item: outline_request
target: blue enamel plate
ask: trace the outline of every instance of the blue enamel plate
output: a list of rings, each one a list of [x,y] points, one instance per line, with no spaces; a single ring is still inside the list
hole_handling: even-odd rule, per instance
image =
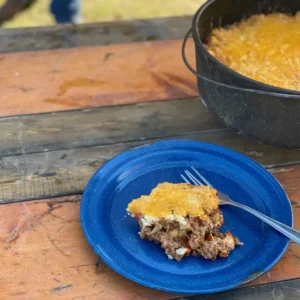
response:
[[[193,141],[174,140],[161,142],[127,151],[115,157],[98,170],[91,179],[84,192],[81,207],[81,223],[87,239],[97,255],[114,270],[129,279],[148,287],[171,292],[191,294],[210,293],[232,289],[256,278],[271,268],[280,258],[287,248],[289,240],[255,217],[240,209],[229,206],[221,206],[225,221],[221,231],[229,230],[245,244],[235,249],[227,258],[220,258],[213,262],[199,257],[186,257],[180,262],[169,260],[160,246],[151,242],[139,239],[139,226],[135,219],[127,215],[126,209],[129,202],[133,199],[149,193],[158,183],[165,182],[177,183],[184,182],[179,175],[192,166],[200,171],[217,189],[226,193],[234,200],[253,208],[285,224],[292,226],[293,220],[291,205],[283,189],[270,173],[250,159],[238,153],[219,146]]]

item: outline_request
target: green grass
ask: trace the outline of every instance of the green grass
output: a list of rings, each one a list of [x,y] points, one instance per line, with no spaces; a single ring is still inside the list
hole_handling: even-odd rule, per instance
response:
[[[164,0],[88,0],[82,0],[82,15],[84,23],[129,19],[161,17],[186,15],[194,13],[205,0],[174,0],[170,1]],[[55,23],[49,11],[49,6],[50,0],[39,0],[33,7],[17,16],[12,20],[5,23],[3,27],[18,27],[41,26],[56,24]],[[0,6],[6,1],[4,0],[0,0]]]

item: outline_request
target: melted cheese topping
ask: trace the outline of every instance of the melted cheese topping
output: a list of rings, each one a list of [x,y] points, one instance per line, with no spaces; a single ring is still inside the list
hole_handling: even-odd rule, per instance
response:
[[[198,186],[182,183],[178,184],[166,183],[162,183],[153,189],[149,196],[142,196],[139,198],[132,201],[128,206],[127,211],[134,215],[134,214],[138,213],[155,218],[169,218],[174,215],[183,217],[190,216],[198,216],[205,220],[208,220],[208,215],[218,208],[219,202],[217,195],[217,191],[207,186]]]
[[[228,27],[213,30],[206,49],[217,59],[232,69],[252,79],[271,85],[283,88],[300,91],[300,11],[294,16],[277,13],[266,15],[255,15],[246,20]]]

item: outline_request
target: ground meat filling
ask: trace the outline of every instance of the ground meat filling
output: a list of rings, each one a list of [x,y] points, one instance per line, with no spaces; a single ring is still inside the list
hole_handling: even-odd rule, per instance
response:
[[[182,223],[178,221],[162,218],[156,221],[152,224],[146,224],[143,221],[143,216],[139,216],[138,219],[141,230],[139,234],[142,239],[149,240],[154,242],[160,244],[169,258],[179,261],[185,256],[191,255],[202,256],[206,259],[215,260],[218,256],[226,258],[236,245],[243,245],[238,239],[233,237],[230,232],[222,233],[219,230],[224,223],[223,216],[220,210],[218,209],[209,216],[210,222],[206,222],[197,217],[185,217],[186,222]]]

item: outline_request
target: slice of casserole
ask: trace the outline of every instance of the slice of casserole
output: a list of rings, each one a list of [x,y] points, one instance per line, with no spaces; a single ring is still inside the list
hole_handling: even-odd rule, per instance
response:
[[[166,183],[161,183],[147,196],[142,196],[129,203],[127,210],[130,214],[138,220],[140,226],[140,230],[139,234],[142,239],[153,241],[161,245],[170,260],[174,258],[179,261],[185,256],[191,255],[202,256],[207,259],[214,260],[218,257],[227,257],[232,250],[238,245],[242,244],[238,239],[232,236],[230,232],[224,234],[219,231],[224,222],[223,216],[219,208],[219,200],[217,196],[217,191],[207,186],[198,186],[182,183],[178,184]]]

